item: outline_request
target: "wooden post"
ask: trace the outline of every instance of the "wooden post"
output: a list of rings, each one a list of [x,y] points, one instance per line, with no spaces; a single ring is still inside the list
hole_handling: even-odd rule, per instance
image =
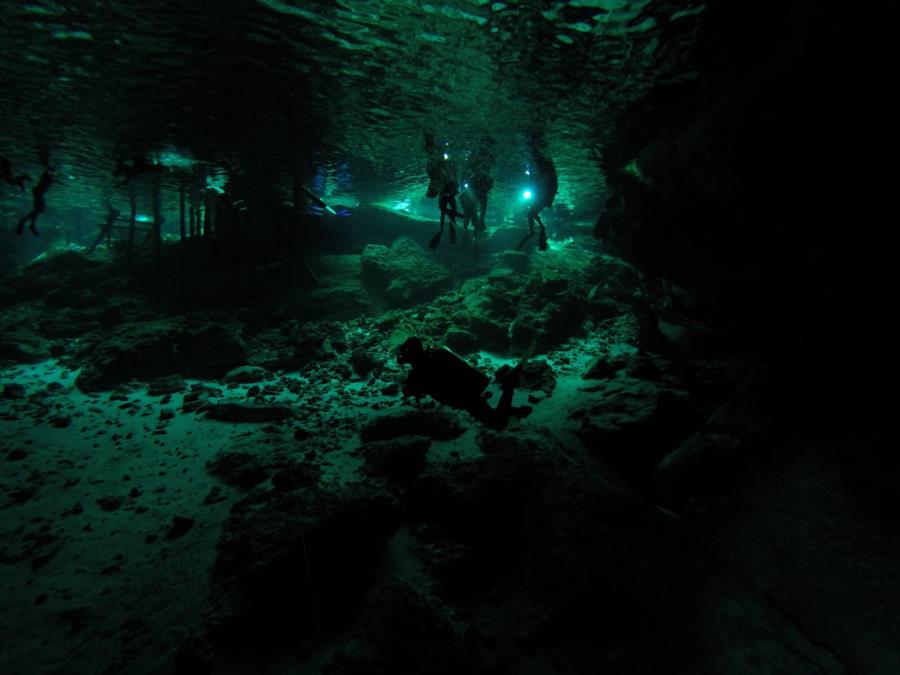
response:
[[[208,238],[211,234],[211,215],[208,200],[208,196],[205,194],[202,201],[203,205],[203,234],[204,238]]]
[[[195,196],[192,193],[189,214],[190,218],[189,223],[189,234],[190,238],[194,238],[196,235],[196,222],[197,208]]]
[[[179,202],[179,215],[180,237],[180,241],[183,243],[186,237],[185,218],[185,187],[183,181],[180,183]]]
[[[154,250],[157,262],[159,262],[161,257],[161,213],[160,184],[158,178],[153,182],[152,195],[153,221],[153,234]]]
[[[136,220],[137,211],[136,204],[136,200],[133,187],[129,191],[130,201],[130,214],[128,232],[127,254],[128,252],[129,256],[132,252],[135,238]]]

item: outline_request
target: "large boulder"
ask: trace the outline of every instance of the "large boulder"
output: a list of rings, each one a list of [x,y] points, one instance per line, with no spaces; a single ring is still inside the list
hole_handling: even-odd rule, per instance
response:
[[[418,436],[441,440],[448,440],[459,437],[465,432],[465,428],[459,423],[457,416],[433,409],[416,409],[387,414],[373,419],[366,423],[361,430],[361,437],[364,442],[379,441],[393,439],[403,436]]]
[[[246,362],[245,346],[239,336],[237,327],[221,321],[174,318],[130,323],[116,328],[87,343],[77,356],[84,366],[75,384],[83,391],[96,391],[112,388],[131,379],[148,380],[175,373],[189,376],[218,378],[224,376],[229,370]]]
[[[248,365],[244,365],[233,369],[228,372],[222,380],[227,384],[249,384],[261,382],[270,378],[271,374],[264,368],[258,366]]]
[[[430,299],[447,288],[452,280],[450,273],[442,266],[435,262],[419,244],[407,237],[399,237],[389,248],[382,245],[370,244],[363,249],[361,260],[362,279],[368,287],[383,295],[391,306],[405,306]]]
[[[47,340],[26,328],[0,331],[0,360],[8,360],[23,363],[35,363],[49,358],[52,344]]]
[[[231,641],[295,639],[302,634],[313,636],[318,629],[333,629],[346,619],[361,601],[374,579],[383,555],[383,547],[400,523],[400,506],[385,492],[374,486],[347,485],[333,492],[311,487],[298,490],[257,490],[233,506],[218,543],[211,600],[215,609],[212,619],[211,635],[226,646]]]
[[[584,442],[613,466],[630,473],[647,471],[681,443],[697,426],[696,414],[685,392],[661,386],[649,381],[622,376],[602,385],[586,388],[585,392],[591,394],[569,415],[579,423],[577,432]]]
[[[713,412],[701,428],[691,435],[678,447],[663,458],[658,467],[659,485],[673,496],[676,492],[681,495],[696,491],[705,493],[726,491],[744,476],[753,464],[765,459],[769,431],[774,414],[767,402],[769,393],[764,374],[755,372],[745,378],[727,401]]]

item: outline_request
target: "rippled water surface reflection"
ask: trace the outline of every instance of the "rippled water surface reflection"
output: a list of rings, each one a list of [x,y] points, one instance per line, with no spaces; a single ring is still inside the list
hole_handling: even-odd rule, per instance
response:
[[[212,172],[255,172],[276,177],[285,173],[327,177],[323,189],[348,199],[390,203],[419,198],[425,183],[422,129],[433,128],[461,159],[492,138],[497,159],[495,203],[509,202],[518,190],[530,133],[543,133],[560,172],[560,201],[586,217],[602,203],[603,181],[598,162],[612,117],[655,83],[692,78],[690,57],[695,29],[704,12],[703,3],[647,0],[570,0],[566,2],[413,2],[262,0],[143,0],[46,2],[0,2],[0,76],[3,84],[0,150],[33,175],[39,174],[37,147],[48,147],[66,180],[53,199],[93,210],[118,194],[112,174],[116,155],[147,152],[200,161],[191,168],[173,166],[166,174],[173,186],[188,174],[198,181]],[[4,213],[23,198],[3,186]]]

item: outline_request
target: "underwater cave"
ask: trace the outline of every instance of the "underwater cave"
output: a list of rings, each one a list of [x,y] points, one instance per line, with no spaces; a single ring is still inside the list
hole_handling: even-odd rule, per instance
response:
[[[900,548],[896,516],[900,461],[890,445],[894,385],[888,171],[896,116],[888,103],[889,23],[878,8],[840,8],[807,0],[762,5],[730,0],[402,0],[221,0],[217,2],[7,0],[0,16],[0,673],[26,674],[619,675],[900,674]]]

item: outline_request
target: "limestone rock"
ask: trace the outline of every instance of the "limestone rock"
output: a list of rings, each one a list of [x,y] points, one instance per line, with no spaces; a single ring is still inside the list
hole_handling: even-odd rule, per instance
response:
[[[439,440],[447,440],[456,438],[464,433],[465,428],[457,421],[456,417],[442,411],[432,410],[410,410],[380,416],[366,423],[361,430],[362,441],[366,442],[392,439],[402,436],[421,436]]]
[[[425,467],[425,457],[431,443],[430,439],[418,436],[402,436],[390,440],[374,441],[367,443],[360,448],[359,452],[364,458],[367,472],[374,475],[405,483],[414,478]]]
[[[221,377],[230,369],[245,361],[245,348],[235,328],[220,321],[184,318],[174,318],[161,320],[137,322],[119,326],[85,345],[79,355],[84,365],[76,383],[82,391],[95,391],[114,388],[117,384],[133,379],[148,380],[175,373],[205,377]]]
[[[556,386],[556,379],[554,371],[548,362],[544,360],[531,360],[526,363],[522,370],[519,383],[519,387],[528,391],[541,391],[550,397]]]
[[[214,641],[296,639],[298,635],[314,635],[318,627],[332,628],[361,600],[373,581],[381,560],[385,541],[397,529],[401,517],[399,504],[385,492],[373,486],[347,485],[330,491],[314,488],[291,491],[270,490],[254,492],[233,506],[217,545],[217,556],[214,570],[215,584],[210,597],[215,609],[209,632]],[[314,597],[309,586],[310,579],[314,585]]]
[[[507,250],[502,253],[500,257],[502,266],[520,273],[527,271],[529,262],[529,255],[523,252],[512,250]]]
[[[350,357],[350,365],[357,374],[364,377],[367,375],[379,365],[379,361],[368,350],[361,348],[357,348],[352,353]]]
[[[447,287],[452,279],[450,273],[442,266],[434,261],[420,245],[408,237],[400,237],[393,242],[390,248],[380,245],[369,244],[364,248],[361,258],[361,274],[365,284],[382,294],[391,306],[405,306],[411,303],[430,299]]]
[[[206,409],[207,417],[221,421],[244,423],[256,423],[284,421],[293,417],[293,411],[289,406],[275,404],[271,405],[261,405],[244,403],[233,401],[220,401],[209,405]]]
[[[147,392],[149,396],[162,396],[169,395],[183,391],[187,385],[184,378],[179,375],[175,374],[168,376],[155,379],[149,383]]]
[[[227,384],[247,384],[260,382],[270,378],[271,374],[266,369],[256,366],[246,365],[232,369],[224,376],[223,381]]]
[[[686,438],[697,426],[696,414],[684,392],[662,387],[651,382],[627,377],[611,381],[573,411],[569,417],[579,421],[578,434],[589,446],[613,464],[626,471],[641,472],[648,470]]]
[[[11,330],[1,330],[0,335],[0,360],[9,360],[21,363],[35,363],[49,358],[51,354],[51,342],[30,330],[23,328]]]

